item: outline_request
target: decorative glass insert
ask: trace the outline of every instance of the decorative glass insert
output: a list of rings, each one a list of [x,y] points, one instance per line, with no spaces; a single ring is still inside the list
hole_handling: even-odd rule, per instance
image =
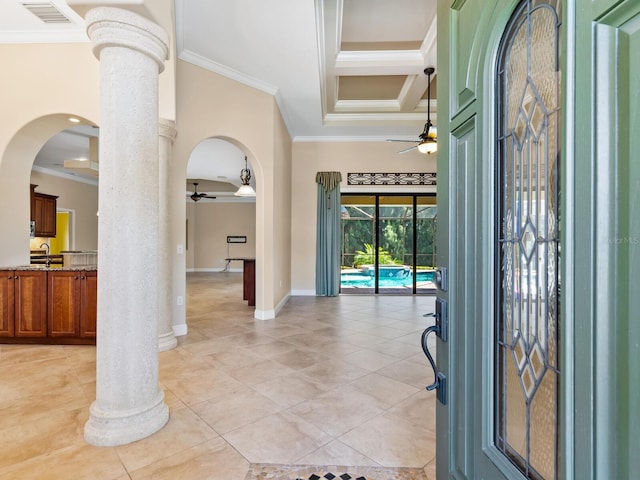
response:
[[[495,444],[528,479],[559,479],[559,384],[560,372],[558,348],[559,302],[559,234],[560,86],[559,55],[560,1],[523,0],[515,11],[505,31],[498,54],[497,117],[497,182],[496,298],[495,431]]]

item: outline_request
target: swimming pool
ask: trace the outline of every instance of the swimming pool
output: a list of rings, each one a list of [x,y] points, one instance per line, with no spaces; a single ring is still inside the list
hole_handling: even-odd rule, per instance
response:
[[[375,277],[367,272],[350,271],[346,273],[341,273],[341,287],[366,287],[373,288],[375,285]],[[412,277],[410,271],[407,275],[389,276],[381,276],[379,279],[379,287],[412,287]],[[417,283],[433,281],[433,271],[418,271],[416,278]]]

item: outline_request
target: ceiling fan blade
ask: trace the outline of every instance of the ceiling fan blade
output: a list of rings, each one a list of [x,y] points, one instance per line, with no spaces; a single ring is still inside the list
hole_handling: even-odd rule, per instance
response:
[[[416,149],[418,148],[418,145],[415,145],[415,146],[404,149],[398,152],[399,154],[403,154]]]
[[[393,139],[386,139],[387,142],[396,142],[413,143],[417,143],[421,140],[411,140]]]

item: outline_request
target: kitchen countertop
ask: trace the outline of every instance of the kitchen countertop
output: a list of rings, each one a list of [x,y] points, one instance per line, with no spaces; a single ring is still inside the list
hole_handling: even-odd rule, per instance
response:
[[[39,264],[37,265],[9,266],[5,267],[0,267],[0,271],[69,271],[97,271],[97,265],[75,265],[71,266],[53,265],[48,266]]]

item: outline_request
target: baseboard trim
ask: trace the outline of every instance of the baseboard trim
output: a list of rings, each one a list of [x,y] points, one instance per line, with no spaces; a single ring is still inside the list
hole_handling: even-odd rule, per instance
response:
[[[180,336],[184,336],[188,334],[188,329],[187,324],[180,324],[178,325],[173,325],[172,329],[173,329],[174,334],[176,337]]]
[[[316,292],[314,288],[314,290],[310,290],[306,289],[308,290],[292,290],[291,292],[291,296],[316,296]]]

